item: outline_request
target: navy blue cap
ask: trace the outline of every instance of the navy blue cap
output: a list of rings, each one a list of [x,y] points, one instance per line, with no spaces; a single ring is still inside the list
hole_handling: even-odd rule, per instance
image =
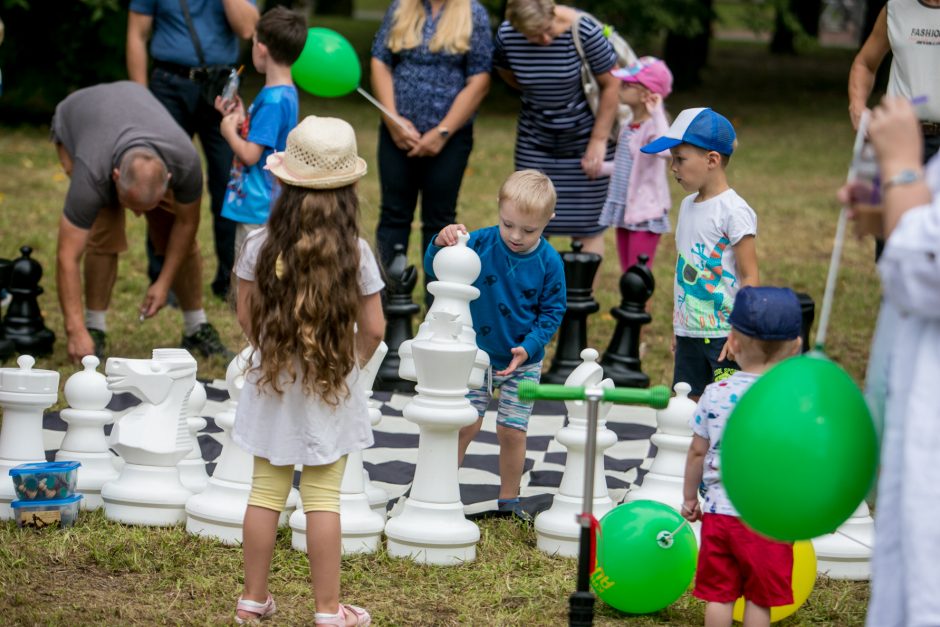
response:
[[[690,144],[708,151],[715,151],[723,155],[729,155],[733,153],[736,135],[733,127],[728,119],[709,108],[684,109],[673,122],[665,134],[652,142],[641,148],[642,153],[655,154],[684,143]]]
[[[788,288],[774,287],[747,287],[742,288],[737,294],[729,320],[731,327],[745,335],[762,340],[791,340],[800,336],[802,325],[802,313],[800,304],[795,292]]]

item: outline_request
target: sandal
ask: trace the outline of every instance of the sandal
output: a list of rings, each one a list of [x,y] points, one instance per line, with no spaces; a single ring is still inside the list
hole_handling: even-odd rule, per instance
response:
[[[339,604],[339,611],[335,614],[315,613],[315,625],[327,625],[337,627],[346,627],[346,616],[347,612],[353,615],[357,620],[355,625],[364,627],[371,624],[371,615],[364,609],[357,606],[345,604]]]
[[[271,595],[269,594],[266,602],[262,603],[246,599],[239,597],[236,608],[235,621],[238,624],[257,624],[262,620],[271,616],[276,612],[276,605]],[[248,618],[243,618],[238,616],[239,611],[247,612],[256,616]]]

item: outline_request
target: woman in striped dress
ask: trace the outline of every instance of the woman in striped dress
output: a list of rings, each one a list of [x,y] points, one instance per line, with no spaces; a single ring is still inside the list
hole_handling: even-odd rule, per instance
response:
[[[603,254],[603,227],[597,224],[605,200],[609,178],[600,176],[603,162],[613,158],[614,145],[610,140],[610,131],[616,114],[619,84],[609,71],[615,66],[616,55],[599,27],[587,20],[579,20],[579,12],[573,8],[554,4],[553,0],[507,0],[506,20],[497,31],[494,65],[503,79],[522,94],[522,107],[518,122],[515,152],[515,169],[538,169],[550,177],[557,190],[556,216],[545,229],[546,234],[569,235],[583,243],[585,251]],[[581,62],[572,37],[572,28],[578,28],[586,59],[600,86],[600,103],[597,117],[592,113],[583,93],[580,77]]]

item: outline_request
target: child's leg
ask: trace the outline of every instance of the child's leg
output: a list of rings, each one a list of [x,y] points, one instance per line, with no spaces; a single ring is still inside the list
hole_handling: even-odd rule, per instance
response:
[[[346,461],[345,456],[331,464],[320,466],[303,466],[300,485],[301,497],[306,517],[306,539],[311,581],[318,613],[336,614],[339,610],[341,554],[340,501],[340,488]]]
[[[673,386],[680,382],[688,383],[691,387],[689,397],[697,401],[703,392],[706,385],[713,382],[714,376],[708,359],[704,352],[704,340],[700,338],[695,338],[676,336],[676,341],[674,357],[674,365]]]
[[[487,408],[492,397],[488,386],[490,373],[488,372],[482,386],[468,392],[467,397],[477,411],[479,418],[476,422],[460,429],[458,440],[458,466],[462,465],[463,460],[467,449],[470,443],[481,429],[484,415]]]
[[[497,436],[500,448],[499,457],[500,479],[501,483],[499,500],[518,498],[525,458],[527,425],[533,408],[533,403],[520,401],[518,397],[519,382],[527,380],[539,383],[542,363],[538,363],[520,367],[506,377],[500,377],[495,380],[500,389],[497,420]]]
[[[734,603],[726,603],[710,602],[706,604],[705,617],[705,627],[724,627],[732,625],[733,619],[733,609]]]
[[[267,581],[275,543],[278,518],[285,505],[290,488],[294,470],[293,466],[275,466],[265,459],[255,456],[251,491],[243,524],[243,545],[245,578],[243,599],[264,603],[268,597]],[[239,611],[241,618],[248,618],[252,615]]]
[[[648,266],[652,267],[654,258],[660,235],[647,231],[635,231],[617,227],[616,232],[618,252],[622,271],[626,271],[631,266],[639,262],[639,256],[645,254],[648,258]]]
[[[758,605],[750,601],[746,601],[743,619],[743,627],[769,627],[770,623],[770,608]]]

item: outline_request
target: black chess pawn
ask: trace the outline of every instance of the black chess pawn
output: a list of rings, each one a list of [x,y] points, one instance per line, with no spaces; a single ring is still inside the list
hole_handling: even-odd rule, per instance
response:
[[[582,251],[582,242],[572,241],[572,250],[562,253],[566,283],[567,309],[559,329],[555,354],[549,369],[542,377],[542,382],[563,384],[572,371],[582,363],[580,353],[587,345],[587,317],[599,310],[599,304],[593,297],[593,281],[602,259],[601,255]]]
[[[12,299],[3,320],[3,329],[6,337],[14,342],[17,352],[34,356],[51,354],[55,338],[54,333],[45,326],[37,298],[43,292],[43,288],[39,285],[43,272],[41,265],[30,257],[32,250],[28,245],[20,248],[22,256],[13,262],[8,291],[12,294]]]
[[[802,347],[803,354],[811,349],[809,336],[815,317],[815,302],[809,294],[797,292],[796,295],[801,306],[802,320],[801,331]]]
[[[417,282],[417,271],[414,265],[408,265],[404,245],[395,244],[393,257],[386,271],[386,287],[383,305],[386,321],[385,343],[388,347],[388,352],[379,369],[373,388],[377,390],[410,392],[414,390],[414,382],[402,379],[399,375],[400,358],[398,350],[402,342],[413,337],[412,318],[420,311],[420,306],[412,301],[412,293]]]
[[[645,311],[645,305],[654,293],[655,281],[651,270],[648,265],[648,255],[638,255],[639,262],[628,268],[620,278],[619,287],[622,299],[620,305],[611,309],[611,313],[617,322],[615,330],[609,345],[600,362],[603,367],[605,376],[611,378],[618,387],[628,387],[645,388],[649,386],[649,377],[642,372],[639,352],[641,327],[651,321],[651,315]]]
[[[9,281],[12,271],[12,261],[5,259],[0,259],[0,294],[5,294],[4,290],[8,290],[9,286]],[[2,325],[0,325],[0,363],[15,354],[15,345],[12,340],[7,339],[3,331]]]

